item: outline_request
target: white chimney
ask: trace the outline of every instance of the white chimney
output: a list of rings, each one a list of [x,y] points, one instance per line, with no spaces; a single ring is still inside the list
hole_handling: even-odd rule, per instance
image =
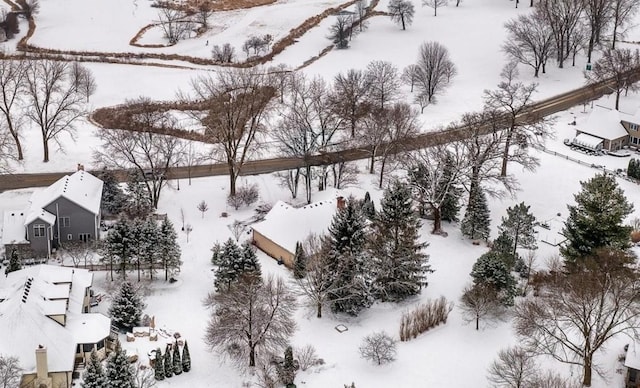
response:
[[[47,350],[43,345],[39,345],[36,351],[36,368],[37,374],[36,378],[35,387],[42,388],[52,388],[52,379],[48,375],[48,371]]]

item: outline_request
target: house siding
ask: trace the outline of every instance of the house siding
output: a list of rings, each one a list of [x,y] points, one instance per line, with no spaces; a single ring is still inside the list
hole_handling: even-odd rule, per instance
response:
[[[39,218],[38,218],[27,225],[27,233],[33,255],[35,258],[39,258],[44,257],[48,258],[50,253],[50,249],[52,236],[52,229],[48,223]],[[45,225],[45,236],[41,237],[35,237],[34,226],[40,224]]]
[[[271,257],[277,260],[282,260],[284,264],[289,268],[293,268],[294,262],[294,254],[290,252],[266,237],[254,229],[253,232],[253,242],[255,246],[264,252]]]
[[[95,240],[98,238],[97,233],[99,220],[99,214],[98,216],[83,208],[63,197],[62,196],[43,208],[56,216],[56,221],[53,228],[53,234],[54,246],[64,245],[64,242],[79,241],[79,235],[86,233],[90,234],[90,239]],[[62,218],[69,218],[69,226],[67,227],[62,225]],[[71,235],[72,239],[68,239],[68,235]]]
[[[70,388],[72,381],[72,371],[66,371],[61,372],[49,372],[48,375],[52,380],[52,387],[54,388],[63,387]],[[36,377],[36,373],[29,374],[24,374],[19,387],[32,388],[30,387],[39,388],[35,386]]]

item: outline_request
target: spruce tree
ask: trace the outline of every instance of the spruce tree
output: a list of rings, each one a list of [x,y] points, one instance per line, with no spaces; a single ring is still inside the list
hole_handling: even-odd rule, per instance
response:
[[[464,216],[460,226],[462,234],[466,237],[475,240],[477,239],[488,240],[490,233],[490,212],[488,208],[486,196],[484,192],[480,188],[471,191],[468,205]]]
[[[164,369],[165,377],[169,378],[173,377],[173,363],[170,350],[169,345],[166,346],[164,357]]]
[[[247,273],[250,273],[255,276],[261,277],[261,267],[256,254],[256,248],[248,242],[244,242],[242,246],[242,260],[240,266],[240,275]]]
[[[284,356],[284,360],[282,364],[278,369],[280,381],[286,388],[295,387],[294,382],[296,374],[296,368],[293,357],[293,352],[291,346],[288,346],[285,350]]]
[[[633,205],[629,203],[622,190],[618,186],[614,176],[598,174],[586,182],[581,182],[581,191],[574,196],[576,204],[568,206],[569,214],[565,222],[562,234],[567,238],[566,243],[560,248],[560,252],[564,258],[566,264],[571,264],[594,254],[595,250],[602,248],[625,250],[630,247],[630,234],[632,227],[623,225],[623,221],[633,210]]]
[[[173,347],[173,371],[175,375],[180,375],[182,372],[182,361],[179,349],[179,347],[177,340]]]
[[[383,301],[400,301],[419,293],[422,287],[426,286],[426,272],[432,272],[428,263],[428,256],[422,252],[428,245],[419,241],[419,231],[422,224],[412,208],[411,190],[407,185],[395,180],[385,191],[381,203],[381,208],[374,218],[372,225],[372,236],[368,246],[371,257],[371,271],[374,277],[373,286],[374,296]]]
[[[17,252],[16,248],[12,248],[11,253],[9,259],[9,263],[6,269],[5,270],[5,274],[20,270],[22,267],[22,263],[20,258]]]
[[[106,381],[105,388],[136,388],[134,381],[134,371],[128,358],[125,351],[121,347],[120,342],[116,341],[115,349],[108,358],[106,366]]]
[[[220,266],[222,251],[222,247],[219,242],[216,242],[212,249],[211,248],[212,254],[211,263],[216,266]]]
[[[301,243],[297,241],[296,245],[294,259],[294,264],[293,273],[295,278],[300,279],[304,278],[306,271],[307,257]]]
[[[493,242],[491,250],[493,254],[502,259],[502,260],[507,266],[511,270],[514,266],[519,256],[513,254],[513,249],[514,243],[510,233],[501,232],[497,238]]]
[[[159,234],[157,251],[160,258],[161,258],[165,274],[165,281],[167,281],[170,270],[178,269],[182,263],[180,259],[181,257],[181,252],[180,247],[177,241],[177,234],[173,225],[169,219],[165,217],[159,228]]]
[[[507,234],[511,239],[513,244],[511,250],[513,256],[517,258],[517,248],[532,249],[537,249],[536,236],[537,232],[534,227],[536,219],[529,211],[530,207],[523,202],[507,209],[507,217],[502,217],[502,223],[498,228],[501,234]]]
[[[512,305],[514,297],[516,293],[516,285],[517,283],[510,270],[501,257],[494,252],[490,251],[480,256],[472,268],[471,275],[475,285],[491,285],[500,294],[502,301],[505,305]]]
[[[370,220],[372,220],[376,213],[375,206],[373,202],[370,197],[370,193],[366,191],[364,198],[362,202],[362,211],[366,218]]]
[[[238,245],[233,239],[229,238],[223,245],[220,254],[218,267],[215,273],[214,285],[217,292],[228,290],[233,282],[237,280],[241,273],[241,264],[243,261],[243,253]]]
[[[460,210],[460,197],[462,196],[463,190],[456,184],[451,184],[452,180],[451,178],[454,173],[453,159],[451,154],[447,154],[444,166],[443,176],[439,185],[442,186],[441,190],[445,190],[448,185],[449,188],[446,192],[440,207],[440,211],[441,219],[451,222],[455,222],[458,221],[458,214]]]
[[[102,363],[99,359],[97,353],[95,349],[93,349],[90,355],[89,361],[86,366],[85,370],[82,376],[83,378],[81,385],[82,388],[103,388],[106,384],[106,380],[105,373],[102,366]]]
[[[103,187],[101,204],[101,208],[103,215],[117,215],[121,212],[127,201],[127,199],[118,181],[117,181],[113,172],[106,170],[102,170],[96,176],[103,181]]]
[[[102,247],[102,252],[103,258],[108,265],[111,275],[111,280],[113,280],[113,271],[114,267],[120,269],[123,279],[126,279],[126,273],[132,258],[136,252],[136,243],[132,229],[132,222],[125,220],[118,220],[109,232],[104,240]]]
[[[158,347],[156,350],[155,356],[154,367],[154,375],[156,380],[161,381],[165,379],[164,366],[164,359],[161,352],[161,349]]]
[[[353,198],[349,198],[345,207],[337,211],[329,228],[329,234],[326,240],[329,266],[332,272],[328,275],[331,280],[331,290],[327,293],[333,311],[347,313],[351,315],[357,315],[361,309],[371,306],[372,300],[370,287],[371,283],[369,272],[366,268],[367,260],[364,250],[366,242],[365,228],[366,223],[360,207]]]
[[[182,368],[184,372],[189,372],[191,369],[191,360],[187,342],[185,339],[182,356]]]
[[[152,197],[142,175],[139,171],[130,174],[127,184],[127,201],[123,209],[130,219],[145,218],[153,211]]]
[[[130,329],[139,323],[144,305],[143,301],[134,288],[129,282],[125,281],[121,285],[120,289],[113,299],[112,304],[109,310],[110,315],[114,324],[122,328]]]

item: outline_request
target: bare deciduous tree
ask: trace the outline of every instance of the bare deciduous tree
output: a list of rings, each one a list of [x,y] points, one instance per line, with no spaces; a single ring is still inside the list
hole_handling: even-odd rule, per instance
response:
[[[525,388],[534,387],[539,367],[534,359],[535,355],[522,347],[515,346],[500,350],[498,354],[498,358],[492,362],[488,370],[488,379],[493,387],[502,388]]]
[[[372,361],[379,365],[385,364],[394,361],[397,353],[396,346],[396,341],[383,331],[379,332],[375,332],[365,337],[360,345],[359,350],[362,358]]]
[[[412,23],[415,12],[414,4],[409,0],[391,0],[388,6],[388,12],[390,16],[392,21],[401,25],[403,30],[406,30],[406,27]]]
[[[587,62],[591,62],[592,57],[592,53],[595,47],[600,41],[602,35],[611,18],[611,13],[612,0],[583,0],[582,7],[585,11],[588,29]]]
[[[153,368],[141,363],[142,362],[137,362],[133,368],[134,372],[133,375],[136,388],[150,388],[155,387],[157,382]]]
[[[196,15],[196,21],[201,24],[202,28],[208,29],[209,25],[208,21],[210,17],[214,14],[214,11],[212,10],[207,2],[203,2],[198,5]]]
[[[223,63],[233,63],[235,56],[235,48],[228,43],[224,43],[222,46],[214,45],[212,49],[212,58],[216,61]]]
[[[352,27],[350,22],[351,18],[346,15],[337,15],[334,24],[332,24],[329,30],[329,34],[327,38],[331,40],[334,44],[336,48],[341,49],[345,49],[349,47],[349,41],[351,37],[352,31]]]
[[[401,76],[401,80],[406,84],[410,85],[410,92],[413,93],[415,86],[419,80],[419,68],[416,64],[411,64],[404,68]]]
[[[606,50],[598,61],[594,65],[592,71],[585,71],[584,75],[588,83],[595,83],[607,80],[613,80],[606,83],[615,96],[615,109],[619,110],[619,104],[620,96],[623,91],[635,88],[635,81],[633,78],[632,70],[640,66],[640,51],[626,48],[620,49]]]
[[[18,97],[23,93],[25,85],[24,83],[26,74],[26,62],[23,60],[4,60],[0,62],[0,110],[3,119],[0,128],[6,130],[13,140],[15,144],[16,160],[24,160],[23,151],[20,139],[21,137],[20,133],[23,122],[23,115],[18,110],[20,107]],[[6,149],[9,143],[2,140],[3,145],[1,153],[4,154],[12,149]],[[2,136],[3,140],[6,137]]]
[[[228,226],[236,242],[239,242],[239,240],[246,228],[247,227],[243,222],[236,220],[231,224],[229,225]]]
[[[209,295],[205,303],[214,309],[205,333],[205,341],[212,348],[225,353],[237,362],[244,364],[247,360],[249,366],[256,366],[256,352],[279,352],[288,345],[289,339],[294,333],[296,326],[293,316],[296,306],[296,298],[283,279],[269,276],[263,281],[258,277],[250,275],[244,275],[231,286],[228,291]]]
[[[180,148],[180,140],[172,136],[161,135],[153,132],[154,128],[170,128],[175,126],[173,118],[166,113],[153,110],[148,99],[143,97],[129,104],[142,113],[133,116],[135,130],[102,129],[98,134],[104,146],[93,154],[96,162],[106,167],[133,170],[142,180],[150,196],[149,200],[154,208],[157,208],[161,192],[165,185],[168,169],[176,164]]]
[[[84,94],[76,90],[72,77],[72,69],[69,63],[60,61],[44,60],[34,60],[27,63],[25,81],[26,85],[25,92],[27,103],[25,116],[35,123],[40,129],[43,145],[43,162],[49,162],[49,141],[55,141],[61,150],[64,148],[60,140],[60,134],[67,133],[73,136],[75,121],[85,115]]]
[[[520,15],[517,19],[513,19],[504,24],[508,34],[507,40],[503,46],[503,51],[513,60],[531,67],[534,69],[534,77],[538,77],[541,67],[543,75],[546,71],[546,63],[553,51],[554,45],[553,32],[548,26],[544,15],[537,7],[532,14],[526,15]]]
[[[581,22],[581,18],[583,14],[582,0],[540,0],[536,6],[543,17],[545,22],[550,29],[554,37],[554,42],[556,46],[556,50],[555,57],[558,63],[559,68],[564,68],[564,62],[571,53],[570,42]]]
[[[434,16],[437,16],[437,10],[438,8],[446,6],[448,4],[448,0],[423,0],[422,2],[423,6],[427,6],[434,9]]]
[[[81,94],[85,97],[87,102],[88,102],[91,95],[94,94],[97,88],[97,84],[93,75],[91,71],[77,62],[73,62],[71,72],[71,76],[72,82],[76,90],[76,92]]]
[[[594,355],[605,346],[612,337],[622,333],[637,336],[640,328],[640,308],[637,303],[640,293],[640,283],[636,271],[620,263],[633,262],[628,253],[617,251],[601,250],[593,260],[586,259],[580,270],[567,274],[560,273],[550,279],[539,288],[538,296],[526,299],[516,305],[514,322],[515,330],[525,346],[536,353],[550,356],[558,361],[582,367],[582,384],[590,387],[594,368],[598,372],[597,366],[594,362]]]
[[[475,285],[466,287],[460,300],[463,317],[463,320],[468,323],[475,322],[475,329],[479,331],[481,321],[485,322],[488,326],[503,319],[505,312],[504,306],[501,302],[499,294],[491,284],[477,284]]]
[[[612,44],[611,49],[615,49],[618,40],[624,37],[625,33],[625,27],[629,24],[630,20],[636,15],[640,6],[640,2],[633,0],[613,0],[611,5],[612,11],[612,23],[613,27],[612,36]]]
[[[82,263],[86,269],[89,261],[91,264],[95,251],[95,246],[93,242],[89,241],[85,242],[81,241],[72,241],[64,244],[63,251],[66,255],[70,257],[75,267],[78,267]]]
[[[354,137],[359,120],[366,114],[369,109],[369,105],[365,102],[371,86],[364,72],[360,70],[350,69],[344,74],[340,73],[334,77],[334,91],[332,95],[334,109],[347,125],[352,138]]]
[[[369,63],[367,66],[365,75],[368,79],[369,89],[368,98],[373,106],[379,109],[385,109],[385,104],[395,101],[399,92],[400,84],[397,67],[390,62],[380,60],[376,60]]]
[[[20,383],[21,376],[23,371],[19,364],[19,360],[17,357],[4,355],[0,355],[0,385],[3,388],[11,388],[18,387]]]
[[[26,19],[31,19],[35,15],[39,13],[40,7],[39,0],[18,0],[17,2],[20,7],[20,10]]]
[[[365,18],[367,15],[369,9],[369,5],[367,4],[367,0],[358,0],[356,3],[356,12],[358,16],[358,27],[360,32],[362,32],[366,27],[367,29],[367,24],[365,20]]]
[[[527,85],[517,81],[518,74],[516,62],[511,62],[504,67],[501,74],[502,79],[496,90],[484,90],[485,109],[496,111],[497,117],[504,117],[499,122],[504,126],[502,167],[501,168],[501,177],[507,177],[507,165],[509,161],[516,162],[528,170],[534,170],[539,164],[538,159],[528,153],[528,147],[542,144],[545,139],[552,136],[551,127],[552,119],[530,114],[521,114],[528,109],[528,105],[532,102],[532,97],[537,89],[537,84],[534,83]]]
[[[429,103],[433,102],[436,95],[443,92],[457,72],[456,68],[449,56],[448,50],[441,44],[437,42],[425,42],[420,47],[417,65],[417,76],[416,85],[420,94],[427,95]]]
[[[204,104],[205,112],[199,111],[192,112],[193,117],[198,120],[205,129],[208,137],[218,145],[216,155],[220,155],[220,159],[227,163],[229,173],[230,195],[236,195],[236,182],[246,161],[258,150],[258,139],[264,128],[264,123],[272,108],[271,101],[277,90],[270,83],[270,78],[260,68],[244,69],[229,68],[218,71],[215,77],[208,75],[199,77],[193,80],[191,84],[195,100]],[[190,97],[181,96],[186,100]]]
[[[164,36],[168,40],[170,44],[175,44],[180,40],[187,38],[194,28],[193,23],[185,13],[181,11],[169,8],[161,8],[161,10],[158,14],[158,23],[163,30]]]

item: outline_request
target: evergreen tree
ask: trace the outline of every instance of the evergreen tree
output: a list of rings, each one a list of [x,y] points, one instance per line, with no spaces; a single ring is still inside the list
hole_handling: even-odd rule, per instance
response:
[[[295,387],[294,382],[296,374],[296,366],[294,363],[293,354],[291,346],[288,346],[285,350],[283,363],[279,366],[278,371],[279,376],[281,383],[285,385],[287,388],[291,387]]]
[[[635,179],[640,179],[640,164],[637,159],[634,158],[630,159],[630,160],[628,164],[627,173],[628,177]]]
[[[484,192],[480,188],[471,191],[468,205],[463,219],[461,223],[461,232],[466,237],[475,240],[477,239],[488,240],[490,233],[490,212],[488,208],[486,196]]]
[[[156,350],[155,356],[154,367],[154,375],[156,380],[160,381],[164,380],[165,376],[164,369],[164,359],[161,352],[161,349],[158,347]]]
[[[102,363],[99,359],[97,353],[95,349],[93,349],[90,355],[89,361],[86,366],[85,370],[82,376],[83,378],[81,385],[82,388],[103,388],[106,384],[106,380],[105,373],[102,366]]]
[[[523,202],[507,209],[507,217],[502,217],[502,223],[498,228],[501,234],[505,234],[510,237],[513,244],[511,250],[513,256],[517,258],[517,248],[532,249],[537,249],[536,238],[537,231],[533,228],[537,219],[529,212],[530,206],[525,205]]]
[[[516,293],[516,281],[510,270],[501,257],[492,251],[481,255],[473,266],[471,274],[475,285],[492,285],[501,297],[502,301],[505,305],[512,305],[514,297]]]
[[[245,242],[242,246],[242,259],[239,269],[240,275],[251,272],[254,276],[261,277],[261,267],[256,254],[256,248],[248,242]]]
[[[162,263],[165,273],[165,281],[167,281],[169,277],[169,271],[172,270],[179,269],[181,264],[181,251],[177,241],[177,234],[171,221],[166,216],[160,226],[159,231],[157,252],[162,261]]]
[[[170,350],[169,345],[166,346],[164,357],[164,369],[165,377],[169,378],[174,376],[173,375],[173,363]]]
[[[376,213],[375,206],[373,202],[370,197],[370,193],[366,191],[364,198],[362,202],[362,211],[366,218],[370,220],[372,220]]]
[[[370,286],[371,282],[369,273],[366,269],[367,260],[364,251],[366,241],[365,228],[366,224],[361,209],[353,198],[349,198],[345,207],[336,213],[329,228],[329,234],[326,240],[329,266],[332,272],[329,276],[331,280],[331,290],[328,294],[328,299],[334,312],[343,312],[352,315],[358,315],[359,311],[371,305],[372,301]]]
[[[513,250],[514,242],[509,233],[502,232],[493,242],[492,246],[491,251],[505,263],[510,270],[513,268],[519,256],[513,254]]]
[[[124,207],[127,201],[127,199],[119,183],[112,172],[105,169],[101,171],[96,176],[103,181],[103,187],[101,204],[101,208],[103,215],[118,215]]]
[[[108,264],[111,276],[111,280],[113,280],[113,269],[119,267],[124,279],[126,279],[126,271],[130,262],[136,251],[136,243],[132,231],[132,227],[129,221],[123,220],[119,220],[109,232],[104,240],[102,247],[102,253],[104,261]]]
[[[9,263],[6,269],[5,270],[5,274],[16,271],[20,270],[22,267],[22,263],[20,258],[15,247],[11,248],[11,253],[9,259]]]
[[[300,242],[297,242],[295,251],[294,260],[294,265],[293,272],[295,278],[300,279],[304,278],[306,271],[306,266],[308,258]]]
[[[565,263],[570,264],[592,255],[597,248],[608,248],[624,250],[629,248],[631,227],[622,224],[623,220],[633,211],[633,205],[629,203],[622,190],[618,186],[614,177],[602,174],[598,174],[586,182],[581,182],[581,191],[574,196],[576,204],[568,206],[569,214],[563,229],[563,234],[567,239],[566,244],[559,249],[565,259]]]
[[[384,301],[399,301],[419,293],[422,287],[426,285],[426,272],[432,272],[428,263],[428,256],[422,252],[428,245],[419,241],[419,231],[421,223],[411,206],[412,202],[410,188],[406,185],[396,180],[385,190],[380,209],[373,220],[372,229],[373,233],[369,245],[369,251],[371,255],[371,271],[374,277],[373,286],[374,296]]]
[[[125,351],[121,347],[119,341],[116,341],[115,349],[108,358],[106,366],[106,381],[105,388],[136,388],[134,381],[134,371],[127,356]]]
[[[212,249],[211,248],[212,254],[211,263],[216,266],[220,266],[222,251],[222,247],[219,242],[216,242]]]
[[[191,369],[191,360],[187,342],[185,339],[182,356],[182,368],[184,372],[189,372]]]
[[[452,156],[449,154],[445,161],[444,171],[440,185],[444,186],[449,185],[450,187],[444,197],[440,207],[441,219],[450,222],[455,222],[459,220],[458,216],[461,206],[460,201],[463,191],[457,184],[451,184],[452,180],[452,175],[454,174],[453,161]]]
[[[109,312],[110,315],[114,324],[122,328],[130,329],[139,323],[144,305],[143,301],[129,281],[124,281],[121,286],[118,292],[114,297]]]
[[[148,266],[151,280],[154,272],[153,265],[160,260],[160,232],[156,222],[150,218],[142,220],[136,220],[131,224],[131,230],[132,238],[136,243],[133,248],[138,278],[139,282],[141,279],[141,269]]]
[[[214,285],[217,292],[228,290],[233,282],[238,279],[241,273],[240,266],[243,260],[243,253],[238,245],[233,239],[230,238],[223,244],[219,259],[219,264],[215,274]]]
[[[182,361],[177,340],[173,347],[173,371],[175,375],[178,375],[182,373]]]
[[[130,174],[127,184],[127,201],[123,209],[130,219],[145,218],[153,212],[153,204],[151,194],[142,174],[136,171],[136,172]]]

